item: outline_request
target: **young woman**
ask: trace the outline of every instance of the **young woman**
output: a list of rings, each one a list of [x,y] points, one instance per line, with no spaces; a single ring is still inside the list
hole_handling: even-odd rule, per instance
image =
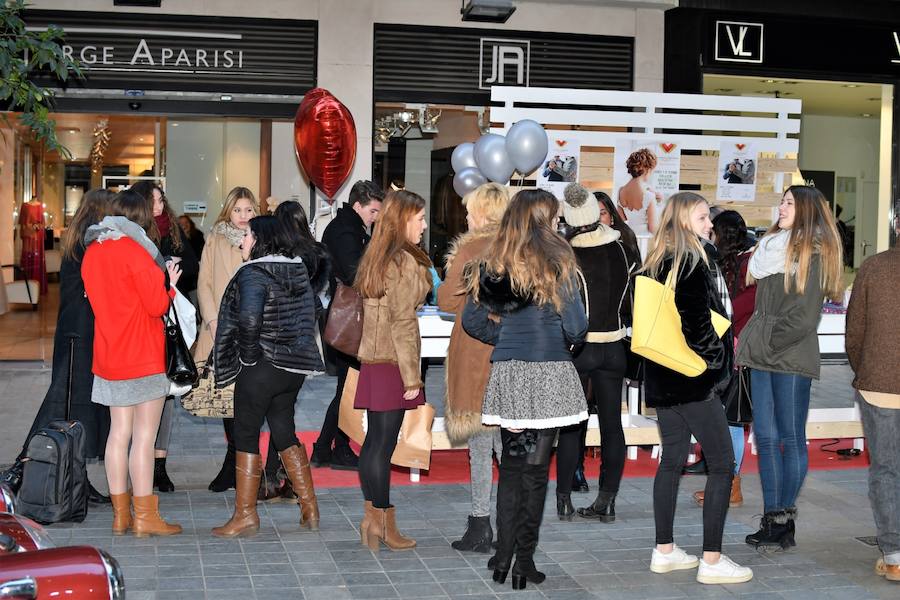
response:
[[[201,318],[194,354],[195,361],[206,361],[212,352],[221,299],[225,289],[242,261],[240,245],[250,220],[259,213],[257,201],[252,191],[243,187],[235,187],[229,193],[207,239],[201,259],[197,293]],[[219,473],[209,485],[211,491],[222,492],[235,486],[235,448],[233,438],[233,419],[222,419],[228,445],[225,459]]]
[[[670,197],[661,216],[659,228],[653,238],[643,271],[658,282],[666,282],[669,274],[673,274],[674,298],[682,323],[682,331],[688,346],[706,362],[708,370],[696,377],[688,377],[648,360],[646,364],[645,392],[648,406],[656,408],[662,446],[662,457],[654,482],[654,513],[656,529],[656,544],[651,557],[651,572],[662,573],[698,567],[697,581],[701,583],[737,583],[750,580],[753,574],[749,568],[741,567],[720,552],[732,478],[733,452],[721,395],[728,383],[733,365],[733,341],[729,332],[721,340],[712,327],[710,310],[727,315],[722,286],[717,279],[701,240],[709,238],[712,224],[709,218],[709,208],[704,198],[692,192],[681,192]],[[688,454],[692,435],[702,444],[709,468],[703,508],[703,557],[699,560],[674,544],[673,529],[677,493],[682,467]]]
[[[494,569],[493,579],[500,583],[505,582],[514,554],[513,589],[524,589],[526,582],[541,583],[546,576],[535,568],[534,557],[547,489],[550,454],[558,428],[587,420],[586,399],[573,363],[570,348],[583,342],[588,326],[578,289],[576,259],[571,247],[557,233],[559,203],[552,194],[539,189],[517,192],[500,222],[500,227],[486,251],[484,261],[474,265],[467,276],[470,295],[463,313],[463,327],[470,336],[495,346],[491,356],[492,365],[484,397],[482,423],[501,426],[502,453],[497,501],[498,550],[487,566]]]
[[[259,435],[264,420],[268,423],[273,440],[298,499],[301,511],[301,525],[318,530],[319,514],[306,448],[296,438],[294,423],[294,402],[306,376],[323,373],[324,367],[315,340],[315,299],[302,258],[294,255],[295,236],[274,216],[251,218],[241,246],[242,256],[245,260],[227,287],[222,299],[214,353],[216,385],[225,385],[235,381],[234,439],[236,450],[236,495],[233,517],[223,526],[212,529],[217,538],[256,534],[260,526],[256,508],[261,472]]]
[[[605,192],[600,191],[596,191],[592,193],[599,203],[600,213],[600,223],[613,229],[619,232],[621,242],[630,256],[635,257],[639,262],[640,258],[640,251],[635,233],[623,219],[616,209],[612,200]]]
[[[493,456],[495,449],[499,457],[501,450],[499,428],[482,426],[481,419],[484,393],[490,371],[490,355],[494,348],[469,336],[462,328],[462,313],[466,300],[463,272],[468,262],[482,259],[485,251],[498,232],[500,221],[509,202],[507,187],[494,183],[487,183],[465,195],[462,201],[467,213],[468,232],[459,237],[447,253],[445,281],[437,290],[438,307],[443,311],[453,313],[457,316],[451,335],[445,366],[446,377],[445,424],[450,439],[455,443],[467,442],[469,452],[472,508],[463,537],[450,545],[457,550],[489,553],[493,539],[493,532],[490,521],[490,505],[493,474]]]
[[[618,194],[618,207],[617,212],[622,219],[627,222],[638,238],[648,239],[656,230],[659,218],[657,202],[663,199],[661,195],[650,187],[650,180],[657,163],[657,158],[648,148],[642,148],[632,153],[626,161],[626,168],[632,179],[620,188]]]
[[[91,402],[93,378],[91,371],[93,354],[94,316],[84,292],[84,284],[81,273],[81,265],[85,250],[84,237],[88,227],[99,222],[108,211],[113,194],[106,189],[95,189],[86,193],[67,230],[62,245],[62,263],[60,273],[60,304],[54,339],[54,348],[50,386],[26,437],[23,449],[13,465],[0,480],[9,485],[14,493],[18,492],[24,466],[23,462],[29,441],[37,431],[47,426],[51,421],[65,419],[67,401],[71,405],[70,418],[81,422],[85,430],[85,458],[103,457],[109,426],[109,412],[108,407]],[[109,499],[90,486],[90,500],[94,502],[109,503]]]
[[[747,269],[751,253],[752,243],[747,234],[747,226],[742,216],[737,211],[727,210],[718,214],[713,220],[713,241],[716,246],[716,263],[724,279],[733,307],[732,329],[737,347],[739,337],[753,312],[756,292],[756,284],[746,282]],[[735,460],[729,506],[733,508],[743,505],[740,472],[745,448],[744,423],[729,423],[729,428]],[[702,506],[704,499],[703,490],[693,493],[694,500]]]
[[[570,241],[583,277],[581,284],[586,303],[589,326],[585,344],[576,355],[574,362],[585,391],[592,389],[601,431],[601,467],[598,496],[590,506],[578,510],[581,517],[608,522],[615,521],[615,501],[625,464],[626,449],[621,420],[622,393],[626,364],[625,348],[622,341],[626,336],[625,326],[630,317],[622,311],[630,311],[630,279],[632,271],[637,269],[637,257],[630,254],[620,240],[620,232],[602,223],[602,207],[593,195],[579,184],[570,184],[565,190],[563,212],[566,223],[575,227],[596,225],[595,229],[575,236]],[[582,443],[587,421],[561,429],[557,449],[557,514],[561,520],[571,520],[575,512],[571,499],[573,476],[584,451]]]
[[[200,257],[202,253],[205,242],[205,238],[203,232],[197,228],[191,217],[185,214],[178,216],[178,223],[188,240],[194,252],[195,256]]]
[[[424,403],[424,386],[420,372],[420,338],[416,312],[431,289],[430,260],[418,245],[426,228],[424,199],[412,192],[401,190],[387,193],[371,239],[359,265],[354,286],[363,298],[364,310],[362,337],[358,355],[361,366],[354,407],[368,410],[368,430],[359,457],[359,477],[365,501],[364,517],[360,526],[361,542],[378,551],[381,541],[393,551],[414,548],[416,541],[404,536],[397,530],[395,508],[390,502],[390,462],[405,412]]]
[[[158,236],[150,205],[143,196],[127,190],[116,195],[110,204],[109,216],[87,230],[85,241],[87,245],[81,271],[86,293],[95,317],[92,401],[110,407],[111,427],[106,447],[105,464],[114,513],[113,534],[122,536],[130,527],[137,537],[179,534],[182,527],[164,522],[158,513],[158,497],[152,494],[154,445],[169,384],[165,364],[165,337],[162,316],[168,311],[181,271],[177,263],[165,262],[154,240]],[[129,493],[129,473],[133,491]],[[135,510],[132,520],[130,505]]]
[[[131,190],[142,195],[150,202],[159,237],[159,244],[160,251],[166,261],[171,260],[181,268],[182,273],[177,289],[187,297],[196,290],[199,265],[197,257],[180,227],[176,225],[175,214],[160,186],[150,181],[141,181],[132,186]],[[154,488],[161,492],[173,492],[175,488],[167,473],[166,464],[168,447],[174,422],[174,396],[168,396],[165,403],[155,446]]]
[[[817,330],[825,297],[840,299],[844,288],[842,277],[842,243],[826,199],[817,188],[806,186],[792,186],[785,192],[779,208],[779,219],[759,243],[749,263],[749,274],[757,283],[755,310],[744,330],[738,356],[738,363],[750,368],[754,407],[754,424],[764,502],[764,512],[759,531],[746,537],[746,542],[754,547],[794,545],[794,519],[796,515],[796,501],[807,472],[808,464],[805,429],[809,406],[811,381],[819,378],[820,364]]]

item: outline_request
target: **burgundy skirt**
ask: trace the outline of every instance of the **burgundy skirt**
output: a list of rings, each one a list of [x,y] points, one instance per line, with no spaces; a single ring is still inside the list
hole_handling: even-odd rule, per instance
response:
[[[402,409],[413,409],[425,403],[424,389],[420,389],[417,397],[412,400],[405,400],[403,396],[405,390],[399,368],[396,364],[384,363],[363,363],[360,370],[354,408],[381,412]]]

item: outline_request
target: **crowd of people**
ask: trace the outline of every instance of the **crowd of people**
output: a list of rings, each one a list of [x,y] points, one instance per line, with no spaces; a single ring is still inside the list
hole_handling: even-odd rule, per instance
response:
[[[716,584],[748,582],[754,573],[721,553],[728,507],[742,503],[740,476],[746,421],[725,409],[742,369],[749,371],[764,506],[759,530],[745,539],[753,547],[787,547],[797,544],[797,502],[807,470],[805,428],[811,381],[820,375],[816,328],[824,299],[843,295],[842,245],[827,200],[815,187],[793,186],[784,193],[777,221],[755,246],[739,213],[727,210],[712,218],[709,203],[697,193],[679,192],[668,198],[643,259],[630,226],[608,196],[570,183],[561,202],[544,190],[523,190],[510,197],[507,187],[489,182],[463,197],[469,231],[452,244],[436,299],[441,310],[456,315],[446,360],[445,425],[450,439],[469,448],[472,508],[465,533],[451,545],[461,551],[494,553],[488,562],[494,581],[520,589],[545,580],[534,561],[549,483],[551,454],[557,445],[556,508],[560,520],[614,521],[626,454],[621,418],[623,382],[634,377],[628,338],[634,316],[634,277],[641,274],[671,287],[685,343],[706,365],[700,376],[690,377],[648,360],[642,365],[646,404],[656,411],[663,453],[652,488],[656,535],[649,570],[660,574],[696,568],[699,583]],[[87,193],[64,239],[60,305],[52,383],[28,437],[59,414],[69,397],[72,417],[86,424],[86,456],[104,458],[110,498],[92,489],[93,502],[112,502],[114,535],[175,535],[182,528],[161,518],[155,492],[175,489],[164,468],[174,406],[165,367],[163,320],[177,289],[199,304],[199,335],[193,356],[213,364],[217,385],[234,384],[234,418],[222,420],[228,450],[210,491],[236,489],[233,515],[211,534],[220,537],[250,536],[259,530],[258,502],[282,497],[297,501],[301,525],[316,530],[321,521],[311,468],[358,469],[364,505],[360,542],[372,549],[409,550],[417,542],[399,531],[390,493],[390,463],[405,412],[425,403],[418,312],[435,285],[431,260],[420,244],[426,225],[424,198],[404,189],[383,193],[373,182],[359,181],[317,243],[302,205],[288,200],[264,216],[252,191],[233,188],[205,241],[188,217],[176,218],[160,186],[140,184],[117,194],[98,189]],[[848,317],[847,344],[872,455],[872,498],[883,556],[878,573],[900,580],[900,536],[896,463],[900,384],[895,369],[880,369],[884,356],[900,356],[896,335],[881,326],[891,320],[890,290],[873,283],[897,274],[896,251],[876,257],[862,269]],[[702,556],[691,555],[674,542],[676,496],[693,437],[701,444],[708,478],[695,498],[702,506]],[[337,285],[353,286],[363,301],[361,343],[355,357],[316,343]],[[310,456],[294,432],[294,405],[306,377],[326,372],[326,362],[338,374],[337,388]],[[587,490],[582,463],[588,412],[597,413],[601,432],[601,468],[595,500],[575,510],[572,489]],[[367,410],[368,429],[358,458],[338,425],[338,412],[350,368],[358,370],[354,407]],[[500,464],[493,537],[491,494],[494,455]],[[265,466],[258,446],[264,421],[271,433]],[[728,318],[732,325],[723,336],[714,329],[712,311]],[[25,451],[4,479],[14,482]]]

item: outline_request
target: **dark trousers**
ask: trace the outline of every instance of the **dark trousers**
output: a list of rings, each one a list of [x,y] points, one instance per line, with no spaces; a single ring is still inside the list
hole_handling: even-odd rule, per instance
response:
[[[397,443],[398,436],[406,410],[404,409],[386,411],[367,411],[368,429],[359,456],[359,477],[364,498],[372,502],[375,508],[390,508],[390,460]]]
[[[267,361],[261,359],[256,365],[243,367],[236,381],[234,403],[234,443],[237,451],[259,455],[259,436],[263,422],[267,420],[275,448],[280,452],[298,444],[294,426],[294,406],[296,398],[305,378],[302,374],[293,373],[276,368]]]
[[[623,381],[626,364],[625,348],[621,342],[587,344],[574,362],[580,376],[586,395],[590,387],[594,401],[588,405],[597,411],[601,436],[601,467],[599,481],[599,490],[617,494],[625,465],[626,448],[621,419]],[[584,453],[584,437],[587,421],[560,429],[557,451],[557,493],[571,493],[573,475]]]
[[[338,424],[340,403],[348,372],[351,367],[358,370],[361,366],[355,359],[332,348],[328,347],[326,351],[334,364],[337,371],[337,385],[335,395],[328,407],[319,436],[316,443],[320,446],[326,446],[329,450],[333,443],[335,447],[344,446],[349,446],[349,437],[339,429]]]
[[[683,466],[689,453],[692,434],[703,447],[708,469],[703,508],[703,551],[720,552],[732,481],[734,457],[728,425],[722,404],[718,398],[708,400],[689,403],[668,408],[657,408],[658,423],[662,445],[662,457],[654,482],[653,497],[657,544],[673,543],[673,527],[677,494]]]

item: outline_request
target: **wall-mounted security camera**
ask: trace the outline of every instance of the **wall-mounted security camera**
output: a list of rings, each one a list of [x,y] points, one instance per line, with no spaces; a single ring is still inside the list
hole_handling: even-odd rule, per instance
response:
[[[129,108],[134,111],[137,111],[141,109],[142,105],[140,102],[135,102],[133,101],[128,103]]]

